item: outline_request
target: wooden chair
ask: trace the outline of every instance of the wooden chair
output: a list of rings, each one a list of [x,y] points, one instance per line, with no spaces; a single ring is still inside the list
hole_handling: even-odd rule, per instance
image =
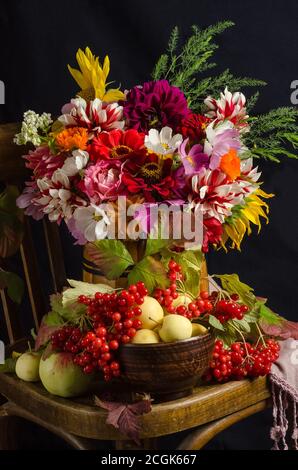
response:
[[[142,446],[146,449],[156,448],[158,437],[187,430],[193,430],[178,448],[191,450],[200,449],[218,433],[235,423],[266,408],[270,402],[270,393],[265,377],[251,381],[246,380],[218,385],[198,386],[191,396],[160,404],[153,404],[152,411],[140,418]],[[92,397],[85,397],[73,400],[59,398],[51,395],[38,383],[26,383],[9,374],[0,374],[0,400],[3,404],[0,408],[0,449],[9,448],[8,434],[11,440],[17,431],[17,420],[21,418],[37,424],[59,437],[75,449],[95,449],[99,440],[114,441],[116,449],[132,448],[133,444],[111,426],[105,424],[107,412],[94,406]],[[40,255],[35,249],[29,220],[25,218],[25,234],[20,250],[20,254],[32,315],[31,327],[37,328],[47,308],[40,278]],[[12,144],[13,136],[18,130],[18,125],[8,124],[0,126],[0,183],[22,185],[28,175],[21,157],[25,150]],[[66,279],[62,248],[57,226],[44,220],[43,230],[49,265],[49,273],[54,291],[59,291],[66,283]],[[28,336],[28,331],[22,331],[19,312],[15,305],[8,299],[6,292],[2,290],[1,294],[3,314],[7,330],[8,344],[8,353],[13,350],[20,350],[26,347],[26,342],[22,338]]]

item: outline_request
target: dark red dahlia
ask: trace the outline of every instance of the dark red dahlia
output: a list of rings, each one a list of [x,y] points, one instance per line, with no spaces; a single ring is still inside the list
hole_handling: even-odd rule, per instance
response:
[[[211,119],[205,116],[198,114],[190,113],[186,118],[182,120],[181,125],[178,130],[184,138],[189,138],[192,143],[196,142],[200,142],[205,136],[205,130]]]
[[[216,218],[212,217],[211,217],[207,219],[204,219],[203,226],[204,224],[203,231],[203,242],[202,251],[206,253],[206,251],[207,253],[209,248],[209,244],[213,244],[217,245],[220,243],[223,231],[222,226],[222,225]]]
[[[134,194],[139,193],[143,193],[146,201],[152,202],[155,201],[159,201],[170,198],[172,191],[175,186],[175,182],[171,175],[172,161],[170,158],[160,161],[158,155],[151,153],[137,160],[131,160],[124,165],[121,181],[126,188],[128,192]]]
[[[151,128],[160,129],[166,126],[172,127],[174,134],[180,125],[182,119],[185,119],[190,112],[188,107],[186,98],[180,89],[169,84],[167,80],[145,82],[142,86],[135,86],[129,91],[123,104],[124,110],[124,115],[128,122],[129,127],[136,129],[139,131],[146,132]]]

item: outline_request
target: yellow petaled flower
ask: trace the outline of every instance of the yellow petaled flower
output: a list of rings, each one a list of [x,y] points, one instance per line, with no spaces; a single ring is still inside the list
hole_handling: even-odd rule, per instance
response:
[[[89,137],[88,132],[86,128],[78,127],[73,127],[71,128],[67,128],[61,132],[58,133],[55,138],[57,146],[58,146],[63,150],[68,151],[76,149],[86,150]]]
[[[68,68],[71,74],[82,90],[79,94],[82,97],[87,100],[93,100],[94,98],[98,98],[106,102],[111,102],[125,99],[125,95],[118,89],[112,89],[106,90],[106,82],[110,69],[110,63],[108,55],[105,57],[103,66],[99,63],[99,59],[93,55],[89,47],[86,47],[85,52],[80,49],[77,52],[76,57],[80,70],[75,69],[68,65]]]
[[[252,233],[251,224],[258,226],[258,233],[261,229],[261,222],[260,217],[265,218],[267,224],[269,222],[268,217],[269,207],[267,203],[260,198],[268,199],[275,195],[266,193],[259,188],[253,194],[248,197],[244,206],[237,211],[237,213],[228,220],[223,226],[222,246],[226,251],[226,244],[230,238],[231,244],[230,248],[237,248],[240,252],[240,246],[244,236],[247,232],[248,236]]]

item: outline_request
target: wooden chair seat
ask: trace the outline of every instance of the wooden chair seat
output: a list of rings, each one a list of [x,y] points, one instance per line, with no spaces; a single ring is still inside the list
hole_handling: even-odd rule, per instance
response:
[[[229,382],[224,384],[198,386],[190,396],[167,402],[154,404],[150,413],[140,417],[141,430],[140,437],[146,440],[183,431],[202,426],[194,435],[187,438],[186,447],[193,448],[191,438],[198,442],[198,436],[203,432],[204,444],[208,435],[208,429],[212,427],[212,436],[241,419],[267,407],[271,395],[265,378],[259,378],[254,380],[246,380]],[[122,441],[128,439],[110,425],[106,425],[107,411],[94,405],[94,395],[72,399],[64,399],[49,394],[40,383],[28,383],[19,379],[13,374],[0,373],[0,391],[13,406],[4,405],[3,414],[11,414],[18,415],[44,426],[59,434],[64,433],[87,439]],[[20,350],[25,342],[20,341],[14,346],[10,346],[9,350]],[[99,383],[98,394],[104,385]]]
[[[264,377],[252,381],[246,380],[217,385],[210,385],[197,387],[191,396],[168,402],[153,405],[150,413],[139,418],[141,423],[141,438],[144,439],[162,436],[186,430],[209,423],[247,408],[258,403],[263,403],[265,409],[265,402],[270,396]],[[58,427],[69,433],[82,437],[103,440],[119,440],[128,439],[113,427],[106,424],[107,412],[93,405],[93,397],[91,396],[75,399],[63,399],[49,394],[40,383],[25,383],[12,374],[0,374],[0,391],[9,400],[26,411],[33,416],[37,416],[43,421]]]

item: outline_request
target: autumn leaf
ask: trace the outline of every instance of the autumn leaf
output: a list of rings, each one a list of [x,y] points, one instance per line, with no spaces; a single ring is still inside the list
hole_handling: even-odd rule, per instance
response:
[[[45,319],[47,317],[44,317],[39,328],[37,336],[35,340],[35,350],[39,350],[41,347],[45,346],[48,341],[49,341],[51,336],[57,329],[61,328],[61,325],[51,326],[46,324]]]
[[[120,431],[120,432],[136,442],[139,443],[139,436],[141,428],[138,417],[151,411],[151,400],[147,398],[138,401],[134,403],[127,403],[112,401],[103,400],[98,397],[95,397],[95,404],[100,407],[106,409],[108,412],[106,423],[111,425]]]
[[[272,324],[268,323],[264,318],[259,320],[259,324],[262,330],[265,334],[283,339],[292,338],[298,341],[298,323],[294,322],[281,318],[279,323]]]

